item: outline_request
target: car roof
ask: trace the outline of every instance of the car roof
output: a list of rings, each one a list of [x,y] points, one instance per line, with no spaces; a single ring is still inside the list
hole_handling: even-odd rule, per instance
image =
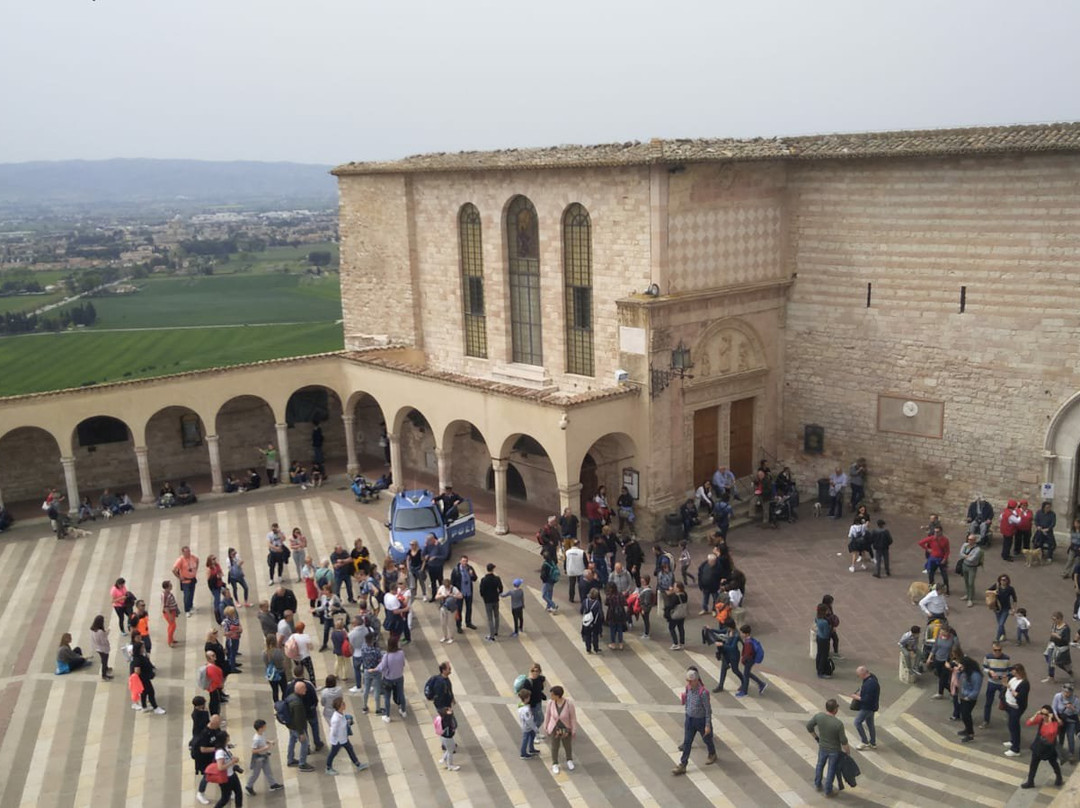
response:
[[[429,490],[423,489],[414,489],[400,492],[395,496],[394,501],[395,507],[409,509],[429,507],[434,505],[434,499],[432,494]]]

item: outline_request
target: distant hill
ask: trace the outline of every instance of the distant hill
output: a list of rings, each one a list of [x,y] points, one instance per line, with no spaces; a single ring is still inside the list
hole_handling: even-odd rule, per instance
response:
[[[7,207],[126,207],[130,206],[177,207],[216,205],[257,205],[261,207],[298,205],[323,207],[336,203],[336,180],[328,174],[331,166],[309,164],[242,161],[219,162],[213,161],[155,159],[112,159],[96,161],[77,160],[52,162],[0,163],[0,205]]]

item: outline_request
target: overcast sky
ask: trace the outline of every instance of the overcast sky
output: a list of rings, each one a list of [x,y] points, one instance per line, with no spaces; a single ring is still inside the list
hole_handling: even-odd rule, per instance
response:
[[[71,0],[0,0],[0,163],[44,159],[131,157],[278,160],[327,163],[393,158],[419,152],[637,140],[659,137],[748,136],[1079,120],[1080,4],[1063,0],[903,0],[542,0],[530,3],[478,0]]]

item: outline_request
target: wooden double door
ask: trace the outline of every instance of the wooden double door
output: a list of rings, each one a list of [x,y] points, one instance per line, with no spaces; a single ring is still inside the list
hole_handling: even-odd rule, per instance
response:
[[[755,399],[751,397],[731,402],[727,427],[728,458],[726,464],[738,478],[746,476],[753,472],[754,428],[754,411]],[[718,405],[694,411],[693,446],[694,487],[700,484],[702,480],[710,478],[720,463],[720,438],[722,426],[722,405]]]

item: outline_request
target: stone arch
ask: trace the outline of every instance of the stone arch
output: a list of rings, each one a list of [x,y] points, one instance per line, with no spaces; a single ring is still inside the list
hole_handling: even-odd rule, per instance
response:
[[[436,455],[437,443],[437,434],[435,428],[422,411],[415,407],[407,405],[401,407],[394,416],[392,433],[397,436],[400,443],[401,469],[394,469],[394,483],[409,488],[425,487],[432,489],[437,482],[438,471]]]
[[[635,441],[628,434],[621,432],[610,432],[597,437],[591,444],[584,446],[572,460],[573,464],[570,468],[578,469],[578,482],[582,485],[581,496],[581,505],[584,513],[584,504],[595,496],[597,488],[602,485],[606,487],[608,504],[614,509],[622,483],[622,469],[633,468],[640,470]],[[639,475],[639,489],[636,495],[640,501],[645,499],[643,475]]]
[[[521,473],[513,463],[508,463],[507,468],[507,498],[524,502],[528,500],[528,491]],[[485,476],[485,488],[489,491],[493,491],[495,486],[494,469],[489,466]]]
[[[124,489],[129,493],[136,493],[140,490],[138,463],[135,453],[134,434],[126,421],[109,415],[97,415],[84,418],[73,429],[71,437],[72,455],[75,460],[75,472],[81,494],[87,495],[105,488]]]
[[[215,433],[219,438],[222,473],[234,473],[242,477],[248,468],[254,468],[264,475],[263,461],[257,449],[266,448],[269,443],[277,444],[274,412],[269,403],[260,396],[244,394],[229,399],[220,406],[215,416]]]
[[[466,487],[485,488],[489,473],[492,469],[491,462],[492,454],[486,437],[474,423],[465,419],[456,419],[445,425],[439,445],[442,452],[446,469],[444,481],[459,488]]]
[[[183,405],[170,405],[160,409],[147,420],[144,429],[144,444],[147,449],[147,459],[152,482],[168,480],[175,485],[180,481],[198,477],[206,477],[210,472],[209,450],[206,439],[208,433],[202,418],[195,410]]]
[[[1050,419],[1044,443],[1044,465],[1043,476],[1045,481],[1054,483],[1056,507],[1060,520],[1067,516],[1066,527],[1070,522],[1077,509],[1077,501],[1080,485],[1077,476],[1080,471],[1080,391],[1064,402]]]
[[[323,434],[323,461],[343,459],[347,453],[342,415],[344,411],[341,398],[333,388],[325,385],[312,384],[297,388],[288,398],[285,408],[285,420],[289,445],[288,452],[290,459],[301,462],[308,469],[315,460],[312,436],[317,423]]]
[[[27,500],[41,501],[49,488],[54,487],[65,493],[65,477],[60,461],[62,453],[60,442],[50,430],[34,425],[25,425],[10,429],[0,437],[0,493],[7,504]]]
[[[560,513],[559,484],[556,468],[547,448],[538,440],[529,434],[520,432],[509,435],[500,446],[498,457],[506,459],[520,474],[522,484],[528,493],[529,504],[553,513]]]
[[[381,445],[388,427],[385,411],[375,396],[367,391],[355,391],[348,397],[344,412],[353,416],[353,438],[359,463],[362,468],[368,468],[389,465],[390,461],[389,445]]]
[[[694,366],[694,378],[690,385],[703,383],[706,379],[768,368],[768,363],[762,340],[752,326],[738,318],[728,317],[710,323],[694,344],[691,355]]]

